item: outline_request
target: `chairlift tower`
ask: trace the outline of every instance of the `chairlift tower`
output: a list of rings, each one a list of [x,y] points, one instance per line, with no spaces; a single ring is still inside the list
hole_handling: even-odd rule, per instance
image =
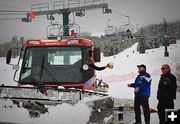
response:
[[[76,16],[85,16],[85,11],[87,10],[98,9],[102,8],[104,14],[107,13],[112,13],[112,10],[108,9],[108,4],[103,1],[105,0],[68,0],[68,4],[65,4],[65,1],[58,1],[53,3],[53,9],[51,10],[49,9],[49,5],[48,3],[34,4],[31,7],[31,12],[26,14],[27,18],[25,19],[31,19],[32,13],[32,11],[34,15],[37,16],[47,15],[47,19],[49,20],[53,20],[55,19],[53,15],[56,14],[62,14],[63,26],[63,36],[69,36],[69,14],[71,13],[75,13]],[[23,19],[22,20],[23,22]]]

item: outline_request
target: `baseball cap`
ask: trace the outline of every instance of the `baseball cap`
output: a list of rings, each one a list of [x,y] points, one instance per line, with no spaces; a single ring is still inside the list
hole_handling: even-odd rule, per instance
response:
[[[144,67],[142,68],[146,69],[146,66],[143,64],[139,64],[141,65],[137,65],[137,67]]]

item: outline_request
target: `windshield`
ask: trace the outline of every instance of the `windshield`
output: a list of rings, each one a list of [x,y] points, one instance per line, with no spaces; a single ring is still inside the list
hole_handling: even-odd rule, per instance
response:
[[[60,82],[67,83],[77,83],[81,81],[82,81],[82,73],[80,69],[81,69],[82,65],[82,53],[81,48],[77,47],[37,47],[33,48],[28,48],[26,51],[23,63],[19,82],[22,83],[31,83],[35,82],[35,83],[39,82],[44,83],[62,83]]]

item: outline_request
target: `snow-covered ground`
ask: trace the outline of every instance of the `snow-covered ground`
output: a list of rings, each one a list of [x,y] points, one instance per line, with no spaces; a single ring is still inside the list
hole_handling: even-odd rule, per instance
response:
[[[120,98],[126,98],[133,99],[134,97],[133,89],[127,87],[127,84],[130,83],[134,82],[133,76],[135,78],[137,74],[137,65],[140,64],[145,64],[147,67],[147,72],[148,72],[153,75],[152,76],[151,94],[150,101],[150,107],[156,109],[158,101],[157,101],[156,97],[158,84],[160,77],[160,69],[162,65],[163,64],[167,64],[171,65],[172,69],[172,73],[174,73],[175,69],[174,69],[176,65],[180,64],[180,40],[178,40],[177,44],[173,44],[168,47],[169,55],[171,56],[167,57],[164,57],[164,47],[162,47],[155,49],[146,50],[146,54],[139,54],[137,51],[137,43],[130,48],[114,56],[108,57],[102,57],[102,61],[101,63],[97,63],[96,65],[103,66],[110,62],[111,63],[112,62],[114,66],[115,67],[111,70],[107,69],[103,71],[97,73],[98,77],[106,79],[104,81],[109,83],[110,86],[109,91],[109,95],[110,93],[113,97]],[[178,109],[180,108],[180,93],[177,94],[177,98],[175,101],[175,108]],[[157,124],[158,122],[158,118],[157,114],[152,114],[151,121],[152,124]]]
[[[11,103],[13,102],[9,100],[7,101],[0,101],[0,122],[18,123],[25,124],[59,124],[86,124],[88,121],[91,114],[91,109],[83,102],[79,102],[79,103],[74,105],[66,104],[50,106],[45,106],[48,108],[48,112],[44,113],[46,114],[41,114],[39,118],[33,118],[29,116],[29,112],[27,109],[23,108],[19,108],[15,105]],[[11,106],[12,104],[12,107],[10,107],[4,108],[4,103],[6,103],[6,106]]]
[[[151,88],[150,107],[155,109],[157,105],[156,92],[157,94],[157,88],[160,76],[160,71],[161,65],[166,63],[171,65],[173,69],[178,64],[180,64],[180,40],[178,40],[177,44],[169,45],[168,50],[171,57],[164,57],[164,46],[156,49],[147,50],[145,54],[139,54],[136,49],[137,49],[137,43],[130,48],[114,56],[108,57],[102,57],[102,62],[95,65],[103,66],[110,62],[112,62],[114,66],[113,70],[108,69],[101,71],[97,72],[97,77],[104,79],[104,81],[108,83],[110,87],[108,93],[116,98],[126,98],[133,99],[134,96],[133,89],[127,87],[127,83],[132,83],[137,74],[137,65],[144,63],[147,67],[147,71],[152,74],[152,84]],[[53,121],[54,123],[71,124],[71,123],[76,124],[84,124],[88,121],[91,114],[91,110],[83,101],[74,106],[69,105],[65,104],[58,106],[60,108],[52,107],[49,109],[49,113],[45,114],[40,120],[35,119],[33,122],[38,123],[49,123]],[[13,75],[12,66],[6,65],[5,62],[5,58],[0,58],[0,84],[11,85],[16,85],[16,83],[12,81]],[[16,123],[20,119],[24,122],[32,122],[32,120],[28,120],[29,117],[24,117],[28,113],[25,109],[20,112],[16,111],[15,114],[8,113],[4,113],[3,108],[0,108],[0,120],[5,119],[8,114],[9,119],[13,119],[17,120]],[[178,92],[175,102],[175,108],[180,108],[180,95]],[[152,114],[152,118],[151,124],[158,124],[158,119],[157,114]],[[17,61],[17,58],[12,61]],[[48,117],[47,114],[51,114]],[[174,70],[171,71],[174,73]],[[22,119],[23,116],[25,119]]]

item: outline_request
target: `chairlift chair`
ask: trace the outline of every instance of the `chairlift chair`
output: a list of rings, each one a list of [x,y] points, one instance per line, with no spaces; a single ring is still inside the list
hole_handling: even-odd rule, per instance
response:
[[[63,35],[62,28],[63,26],[61,24],[55,23],[51,23],[51,24],[47,26],[46,35],[47,33],[47,38],[50,39],[56,39],[61,36]]]
[[[133,36],[132,38],[132,33],[134,33],[134,26],[131,24],[124,24],[126,25],[121,25],[119,29],[119,34],[122,35],[123,39],[125,37],[131,38],[132,40]]]
[[[108,36],[113,36],[117,35],[117,27],[115,26],[107,26],[105,29],[105,35]]]
[[[106,28],[105,29],[105,35],[108,36],[113,36],[117,35],[117,27],[115,26],[110,25],[110,23],[111,19],[108,19],[108,23]]]
[[[72,23],[66,26],[65,27],[65,28],[69,28],[69,31],[75,30],[73,31],[77,33],[77,36],[80,36],[80,26],[76,23]]]

